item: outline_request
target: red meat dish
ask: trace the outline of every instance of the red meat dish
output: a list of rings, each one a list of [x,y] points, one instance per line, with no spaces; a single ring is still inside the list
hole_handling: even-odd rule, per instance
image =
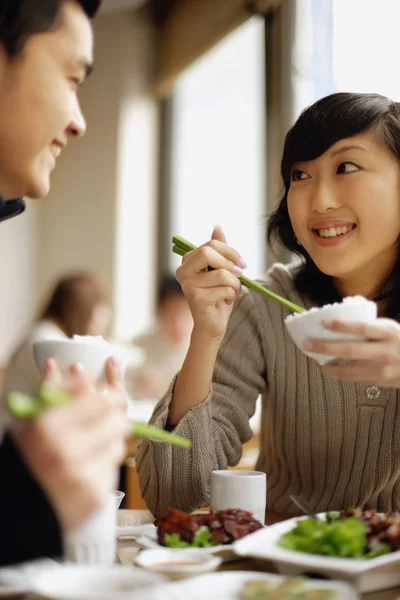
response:
[[[158,543],[165,546],[165,534],[171,534],[175,533],[179,534],[184,541],[191,542],[197,529],[203,526],[207,526],[210,530],[211,534],[211,540],[220,544],[229,544],[238,539],[263,527],[263,525],[253,517],[251,513],[240,509],[232,509],[209,513],[189,514],[179,510],[170,508],[164,516],[156,520],[155,524],[157,527]]]

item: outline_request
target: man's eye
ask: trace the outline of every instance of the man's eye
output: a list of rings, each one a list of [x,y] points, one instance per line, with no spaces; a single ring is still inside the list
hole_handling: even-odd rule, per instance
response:
[[[337,169],[337,173],[340,174],[348,173],[358,171],[361,169],[357,165],[351,162],[341,162]]]
[[[309,178],[309,175],[303,171],[302,171],[299,169],[293,169],[291,173],[291,180],[294,181],[298,181],[303,180]]]
[[[72,77],[71,80],[76,87],[79,87],[82,83],[82,81],[80,77]]]

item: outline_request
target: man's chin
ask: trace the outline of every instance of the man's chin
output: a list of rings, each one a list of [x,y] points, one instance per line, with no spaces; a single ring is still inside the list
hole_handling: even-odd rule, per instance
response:
[[[40,200],[46,197],[50,190],[50,182],[48,179],[47,181],[33,182],[28,186],[27,191],[23,196],[27,197],[33,200]]]

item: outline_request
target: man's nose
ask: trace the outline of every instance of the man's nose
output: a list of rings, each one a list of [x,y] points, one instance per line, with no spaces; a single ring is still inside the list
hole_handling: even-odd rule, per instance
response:
[[[81,137],[85,134],[86,128],[86,122],[81,110],[78,106],[76,112],[67,129],[69,135],[73,137],[77,137],[77,138]]]

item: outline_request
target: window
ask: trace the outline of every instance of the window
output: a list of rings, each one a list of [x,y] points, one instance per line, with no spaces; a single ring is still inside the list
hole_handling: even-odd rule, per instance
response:
[[[209,240],[214,224],[223,226],[229,244],[239,250],[249,267],[247,274],[251,277],[260,276],[266,265],[265,223],[265,107],[264,20],[255,17],[231,34],[183,74],[178,80],[174,89],[172,127],[171,194],[171,235],[180,235],[197,245]],[[175,270],[181,260],[170,253],[170,268]]]
[[[395,100],[400,100],[400,79],[398,75],[398,44],[400,13],[400,2],[396,0],[381,0],[377,2],[369,0],[349,0],[345,2],[333,2],[334,68],[335,83],[337,91],[358,92],[372,92],[386,95]]]

